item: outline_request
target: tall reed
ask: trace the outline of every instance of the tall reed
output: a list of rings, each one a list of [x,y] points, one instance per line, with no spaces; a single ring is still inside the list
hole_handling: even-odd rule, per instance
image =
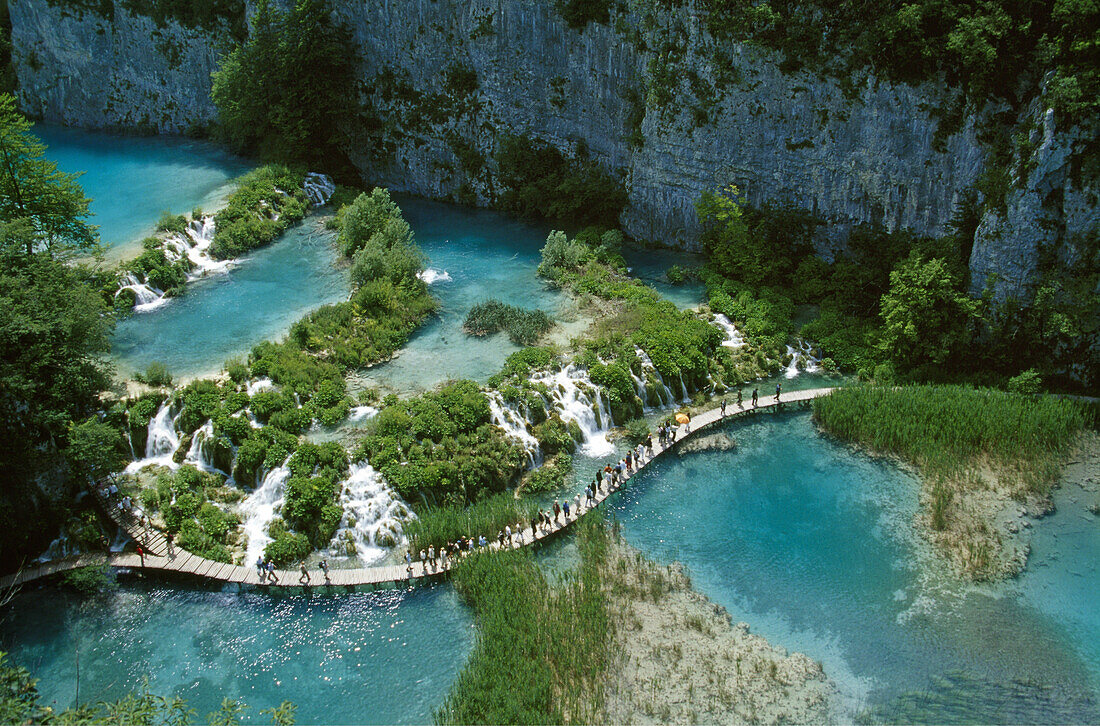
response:
[[[452,724],[487,723],[527,724],[590,723],[603,721],[603,687],[610,649],[611,635],[607,600],[599,573],[606,557],[610,538],[607,525],[595,515],[589,515],[575,525],[582,558],[580,566],[566,575],[562,583],[551,588],[528,549],[481,553],[462,561],[454,570],[455,587],[475,612],[479,631],[476,648],[435,717],[437,722]]]
[[[453,505],[429,508],[419,513],[419,518],[405,524],[405,532],[413,552],[433,546],[438,548],[461,537],[484,535],[491,540],[507,525],[515,526],[518,522],[527,526],[537,510],[537,504],[529,500],[517,500],[511,492],[502,492],[482,499],[465,508]]]
[[[955,386],[916,386],[894,387],[855,386],[843,388],[814,401],[814,418],[825,430],[838,437],[861,444],[877,452],[895,454],[917,465],[928,478],[944,480],[963,480],[978,467],[987,467],[1018,490],[1046,496],[1058,478],[1067,452],[1086,423],[1085,407],[1074,401]],[[950,495],[941,492],[939,507],[946,507]]]

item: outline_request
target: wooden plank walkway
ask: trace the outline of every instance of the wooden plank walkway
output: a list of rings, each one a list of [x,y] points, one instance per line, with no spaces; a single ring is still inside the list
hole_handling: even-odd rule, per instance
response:
[[[109,500],[93,489],[93,493],[109,517],[145,550],[144,556],[133,552],[105,554],[90,554],[43,563],[0,579],[0,591],[37,579],[75,568],[106,563],[113,567],[154,572],[183,574],[221,582],[252,586],[301,587],[333,586],[354,588],[390,585],[445,576],[449,565],[433,567],[417,561],[407,568],[399,565],[348,569],[331,569],[327,578],[319,571],[310,571],[308,580],[297,570],[276,570],[274,580],[261,577],[255,568],[211,561],[176,547],[170,547],[164,534],[130,512],[119,507],[117,501]],[[654,440],[654,454],[618,482],[597,491],[594,505],[582,508],[580,512],[535,531],[529,527],[513,535],[515,542],[511,547],[530,546],[557,535],[607,499],[654,460],[704,430],[722,421],[748,416],[784,405],[797,404],[808,405],[813,399],[831,393],[832,387],[784,393],[777,404],[773,395],[766,395],[754,409],[748,401],[741,407],[729,403],[724,417],[718,407],[701,413],[690,422],[690,432],[683,432],[674,444],[662,447]],[[494,533],[483,533],[490,542],[488,549],[500,549]]]

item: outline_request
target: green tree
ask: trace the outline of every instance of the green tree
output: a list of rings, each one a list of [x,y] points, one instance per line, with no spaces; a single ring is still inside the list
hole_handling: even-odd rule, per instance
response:
[[[63,257],[73,253],[87,254],[98,250],[97,226],[88,224],[89,202],[76,180],[78,176],[58,171],[55,163],[44,158],[46,146],[30,132],[32,125],[18,110],[13,95],[0,93],[0,221],[28,220],[30,233],[22,236],[25,254],[44,251],[55,257]]]
[[[68,444],[66,455],[75,474],[97,479],[123,468],[129,459],[126,442],[121,432],[115,427],[93,416],[79,424],[70,424],[68,435]]]
[[[919,254],[913,254],[890,273],[891,287],[881,300],[882,332],[880,348],[900,368],[908,370],[923,364],[942,365],[959,354],[971,338],[971,323],[977,314],[978,302],[970,298],[962,291],[960,282],[943,259],[924,260]]]
[[[288,12],[282,12],[270,0],[257,1],[247,42],[227,55],[213,75],[212,95],[227,139],[238,148],[271,160],[317,165],[342,163],[340,120],[350,116],[355,96],[353,50],[348,29],[333,24],[326,0],[298,0]]]

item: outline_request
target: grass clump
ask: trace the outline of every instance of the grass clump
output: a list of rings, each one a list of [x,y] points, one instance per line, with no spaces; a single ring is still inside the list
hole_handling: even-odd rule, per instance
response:
[[[553,325],[552,319],[542,310],[529,310],[506,304],[495,298],[474,305],[469,311],[463,324],[463,330],[471,335],[480,336],[490,335],[503,330],[508,334],[510,340],[517,345],[528,346],[537,342]]]
[[[604,683],[610,652],[611,632],[607,598],[602,585],[601,567],[607,558],[610,537],[606,524],[591,515],[576,524],[582,563],[576,570],[566,574],[561,585],[551,588],[528,550],[512,550],[482,554],[463,560],[454,570],[454,580],[459,593],[475,611],[479,632],[475,650],[435,717],[442,724],[491,723],[590,723],[603,721]]]
[[[460,537],[486,535],[491,541],[507,524],[515,528],[517,522],[526,526],[537,510],[535,502],[516,499],[510,492],[502,492],[487,497],[464,508],[457,506],[427,507],[420,512],[418,518],[411,520],[404,525],[404,531],[409,541],[409,548],[415,552],[433,546],[439,548],[447,543],[456,541]]]
[[[909,386],[893,388],[861,386],[844,388],[814,401],[814,419],[833,435],[864,445],[875,451],[897,455],[917,465],[928,476],[956,481],[972,470],[984,466],[1024,491],[1046,497],[1057,480],[1066,454],[1087,421],[1079,404],[1065,400],[1022,396],[998,391],[957,386]]]

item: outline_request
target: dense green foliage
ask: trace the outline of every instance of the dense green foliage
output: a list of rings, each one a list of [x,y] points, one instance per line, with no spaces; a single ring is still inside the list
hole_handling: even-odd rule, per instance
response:
[[[17,564],[19,556],[31,548],[44,547],[52,536],[50,523],[60,524],[62,501],[46,501],[37,482],[57,487],[66,477],[62,455],[68,443],[72,422],[84,421],[99,407],[99,394],[109,383],[109,368],[99,355],[108,350],[112,320],[100,294],[89,283],[91,276],[85,268],[55,259],[49,251],[28,252],[29,226],[26,220],[0,219],[0,344],[0,437],[4,442],[0,456],[0,548],[5,566]],[[81,452],[101,433],[95,425],[75,429]],[[96,459],[96,468],[105,462]]]
[[[1031,397],[991,390],[952,386],[858,387],[847,387],[814,401],[814,419],[828,432],[880,452],[896,454],[918,465],[927,476],[944,480],[959,479],[972,469],[989,465],[1000,478],[1014,483],[1021,489],[1045,496],[1057,479],[1065,456],[1086,421],[1084,410],[1076,402],[1045,397]]]
[[[30,132],[32,124],[18,112],[15,98],[9,93],[0,93],[0,189],[0,222],[10,223],[22,220],[27,224],[20,235],[26,253],[42,251],[54,257],[93,253],[98,247],[97,228],[88,222],[89,202],[76,180],[78,175],[59,172],[55,163],[44,158],[46,146]],[[9,233],[4,246],[15,240]]]
[[[454,570],[454,582],[463,599],[474,609],[478,627],[476,647],[435,718],[442,723],[512,723],[517,724],[592,723],[601,721],[605,674],[610,657],[611,627],[601,568],[607,557],[610,536],[605,524],[590,515],[576,525],[581,564],[563,577],[561,584],[551,588],[527,549],[479,554],[465,558]]]
[[[230,196],[225,207],[215,215],[215,236],[208,253],[217,260],[237,257],[251,250],[271,243],[291,225],[304,217],[308,206],[308,200],[303,189],[303,173],[279,165],[271,164],[251,171],[238,179],[238,187]]]
[[[338,482],[348,474],[348,456],[339,444],[332,442],[319,445],[307,441],[299,446],[287,463],[292,475],[286,485],[286,500],[282,510],[284,520],[299,534],[305,535],[314,547],[321,548],[327,545],[332,538],[343,516],[343,509],[337,502],[339,491]]]
[[[467,506],[433,506],[423,507],[416,518],[409,521],[403,527],[411,551],[416,552],[434,545],[437,549],[462,537],[476,537],[483,535],[491,538],[508,526],[516,527],[517,523],[528,526],[531,518],[537,510],[537,505],[529,500],[518,499],[510,492],[500,492],[486,497]]]
[[[520,136],[508,136],[501,141],[496,153],[499,181],[503,188],[497,201],[500,208],[524,217],[567,221],[572,224],[615,226],[626,201],[626,193],[622,181],[614,178],[590,157],[583,146],[568,157],[554,147]]]
[[[116,701],[102,701],[95,703],[84,703],[58,711],[41,703],[36,681],[25,668],[9,664],[6,653],[0,652],[0,722],[15,724],[93,724],[116,723],[139,725],[168,724],[183,726],[193,723],[196,713],[183,698],[157,696],[149,693],[147,682]],[[224,699],[218,711],[208,714],[204,722],[218,726],[228,726],[239,722],[247,706],[241,702]],[[264,721],[279,726],[290,726],[294,723],[295,705],[285,701],[276,708],[262,709],[259,714]]]
[[[217,503],[236,502],[242,495],[237,489],[224,487],[217,476],[202,472],[189,465],[185,465],[174,471],[163,471],[158,475],[154,486],[135,493],[147,512],[160,515],[167,531],[176,535],[176,544],[182,549],[208,559],[225,562],[232,562],[229,548],[235,541],[238,520],[235,516],[218,507]],[[129,491],[129,485],[123,485],[124,491]]]
[[[558,453],[529,474],[524,482],[522,489],[525,494],[534,494],[558,491],[573,483],[573,466],[572,457],[567,453]]]
[[[615,0],[559,0],[557,4],[558,11],[569,27],[575,30],[581,31],[591,22],[605,24],[609,22],[611,8],[616,4]]]
[[[492,423],[488,399],[473,381],[458,381],[412,399],[390,402],[369,423],[355,458],[367,458],[406,501],[431,506],[461,506],[506,489],[522,469],[525,461],[522,449]]]
[[[224,57],[218,70],[214,72],[212,94],[226,138],[236,147],[271,160],[330,168],[343,163],[341,119],[351,117],[354,97],[354,53],[347,28],[334,25],[326,0],[299,0],[285,12],[269,0],[260,0],[252,10],[248,40]]]
[[[494,298],[474,305],[467,314],[463,324],[463,330],[469,334],[479,336],[489,335],[501,331],[507,332],[510,340],[517,345],[534,345],[553,325],[552,319],[542,310],[529,310],[506,304]]]

